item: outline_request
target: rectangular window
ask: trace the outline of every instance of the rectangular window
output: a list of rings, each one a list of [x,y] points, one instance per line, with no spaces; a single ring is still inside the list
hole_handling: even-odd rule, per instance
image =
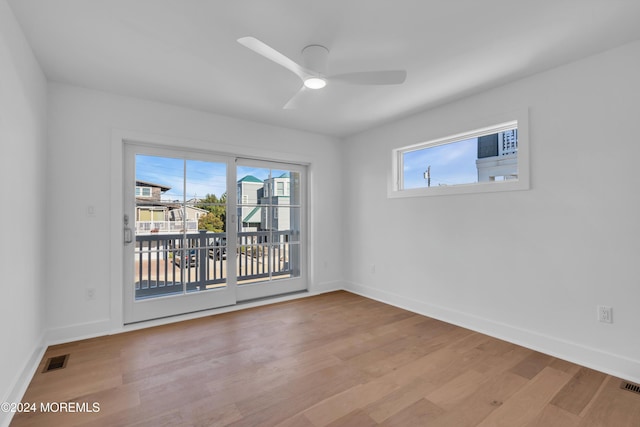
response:
[[[284,182],[277,182],[277,196],[284,196]]]
[[[392,181],[388,197],[406,197],[529,189],[528,168],[528,142],[526,138],[527,125],[525,118],[506,122],[393,150]]]
[[[135,195],[139,197],[151,197],[152,193],[152,189],[149,187],[136,187],[135,191]]]

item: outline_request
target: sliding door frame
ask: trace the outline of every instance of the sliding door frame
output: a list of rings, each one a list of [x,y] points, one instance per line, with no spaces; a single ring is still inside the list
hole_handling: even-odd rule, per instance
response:
[[[299,220],[299,243],[288,243],[289,249],[293,246],[299,246],[300,254],[300,276],[238,285],[237,290],[237,296],[238,302],[247,301],[271,296],[308,290],[309,285],[308,274],[308,235],[307,194],[308,190],[307,179],[308,170],[306,166],[290,163],[242,158],[238,157],[236,161],[236,169],[241,166],[262,168],[271,170],[278,169],[296,173],[300,181],[297,185],[300,191],[300,200],[295,206],[287,205],[291,209],[300,209]],[[294,189],[294,183],[289,181],[290,189]],[[238,218],[237,223],[242,224],[242,218]],[[241,201],[237,201],[237,207],[241,207]],[[270,247],[278,246],[271,242]]]
[[[169,271],[174,273],[172,280],[156,278],[157,290],[173,288],[168,286],[160,287],[160,283],[170,284],[170,280],[175,281],[176,262],[169,260],[170,255],[182,257],[186,252],[188,260],[177,264],[180,275],[179,283],[182,293],[170,293],[149,297],[136,298],[134,262],[134,247],[138,245],[135,223],[136,198],[134,194],[137,178],[137,156],[142,155],[151,157],[180,160],[183,164],[183,190],[182,199],[179,204],[184,208],[187,197],[184,191],[190,181],[188,164],[193,161],[212,164],[225,165],[226,218],[226,234],[234,234],[235,216],[229,214],[235,204],[235,192],[229,190],[235,182],[235,159],[230,156],[190,151],[178,147],[174,148],[135,144],[126,142],[124,152],[124,213],[129,219],[125,227],[129,229],[131,243],[124,243],[123,265],[124,269],[123,293],[124,315],[125,324],[133,323],[227,306],[236,304],[236,257],[228,257],[220,262],[220,271],[225,264],[226,275],[223,287],[208,289],[204,286],[209,269],[205,264],[210,264],[208,246],[203,246],[197,250],[195,276],[199,274],[198,281],[202,290],[187,292],[187,284],[193,279],[185,277],[186,270],[191,270],[191,250],[185,247],[186,239],[193,241],[196,235],[197,245],[205,245],[206,237],[198,236],[197,229],[190,233],[184,228],[176,234],[182,234],[182,243],[175,249],[164,248],[156,253],[156,257],[165,256],[166,268],[170,263]],[[140,242],[140,255],[137,262],[142,263],[143,258],[151,264],[151,242],[149,241],[149,253],[142,248],[144,243]],[[234,239],[226,239],[226,249],[228,253],[235,253]],[[148,281],[150,291],[153,281],[149,276]],[[140,279],[140,292],[142,286],[142,275]],[[213,266],[217,265],[218,261],[214,259]],[[164,243],[175,240],[171,238]]]
[[[123,181],[124,163],[124,148],[127,143],[177,149],[208,154],[237,157],[247,159],[270,161],[306,167],[306,178],[303,190],[306,197],[306,212],[304,216],[307,226],[306,239],[304,243],[306,270],[302,274],[306,282],[306,289],[311,290],[313,286],[311,280],[313,267],[311,261],[314,257],[314,250],[312,245],[313,235],[310,204],[313,197],[311,189],[311,173],[312,157],[293,152],[287,152],[266,148],[258,142],[252,145],[228,144],[214,141],[142,132],[113,128],[111,132],[110,161],[109,221],[110,271],[110,308],[106,318],[97,323],[110,325],[110,330],[115,332],[125,330],[124,319],[124,295],[123,291],[124,275],[123,261],[124,257],[123,215],[124,207]],[[195,318],[229,310],[213,309],[201,312],[175,317],[180,319]],[[157,324],[171,322],[171,320],[160,320],[146,323]],[[92,328],[88,327],[87,334],[91,334]]]

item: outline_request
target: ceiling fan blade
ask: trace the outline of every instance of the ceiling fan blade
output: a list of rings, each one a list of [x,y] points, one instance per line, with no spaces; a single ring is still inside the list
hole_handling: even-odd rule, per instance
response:
[[[299,90],[283,107],[283,109],[287,109],[291,110],[300,108],[305,102],[304,101],[309,98],[310,93],[312,90],[303,85]]]
[[[237,39],[239,43],[248,48],[268,59],[286,68],[296,74],[303,80],[311,74],[309,71],[284,55],[256,38],[248,36]]]
[[[330,80],[335,80],[353,84],[370,85],[385,85],[402,84],[406,79],[407,74],[405,70],[387,70],[385,71],[356,72],[334,75],[329,77]]]

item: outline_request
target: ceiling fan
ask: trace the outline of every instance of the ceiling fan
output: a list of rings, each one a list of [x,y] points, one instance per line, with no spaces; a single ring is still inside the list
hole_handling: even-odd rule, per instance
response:
[[[258,39],[249,36],[240,38],[237,41],[244,46],[291,71],[301,79],[303,84],[298,92],[285,104],[284,109],[296,109],[302,98],[311,91],[324,88],[328,82],[337,81],[362,85],[389,85],[400,84],[404,82],[407,74],[405,70],[391,70],[355,72],[332,75],[327,75],[327,62],[329,51],[326,47],[319,45],[308,45],[302,51],[304,66],[300,65]]]

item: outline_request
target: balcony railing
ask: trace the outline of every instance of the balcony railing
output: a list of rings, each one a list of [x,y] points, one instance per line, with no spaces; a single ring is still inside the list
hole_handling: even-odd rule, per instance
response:
[[[213,289],[226,286],[227,278],[227,260],[229,256],[226,237],[226,233],[214,233],[202,231],[196,233],[144,234],[136,236],[135,257],[135,296],[139,299]],[[298,233],[291,230],[277,231],[239,232],[236,254],[236,275],[238,285],[300,276],[300,248]]]
[[[198,228],[198,222],[194,220],[190,220],[185,222],[181,221],[136,221],[136,234],[153,233],[157,232],[162,233],[177,233],[185,230],[191,232],[197,232]]]
[[[502,132],[498,134],[498,156],[502,156],[517,153],[518,147],[517,129],[513,129],[513,130]]]

